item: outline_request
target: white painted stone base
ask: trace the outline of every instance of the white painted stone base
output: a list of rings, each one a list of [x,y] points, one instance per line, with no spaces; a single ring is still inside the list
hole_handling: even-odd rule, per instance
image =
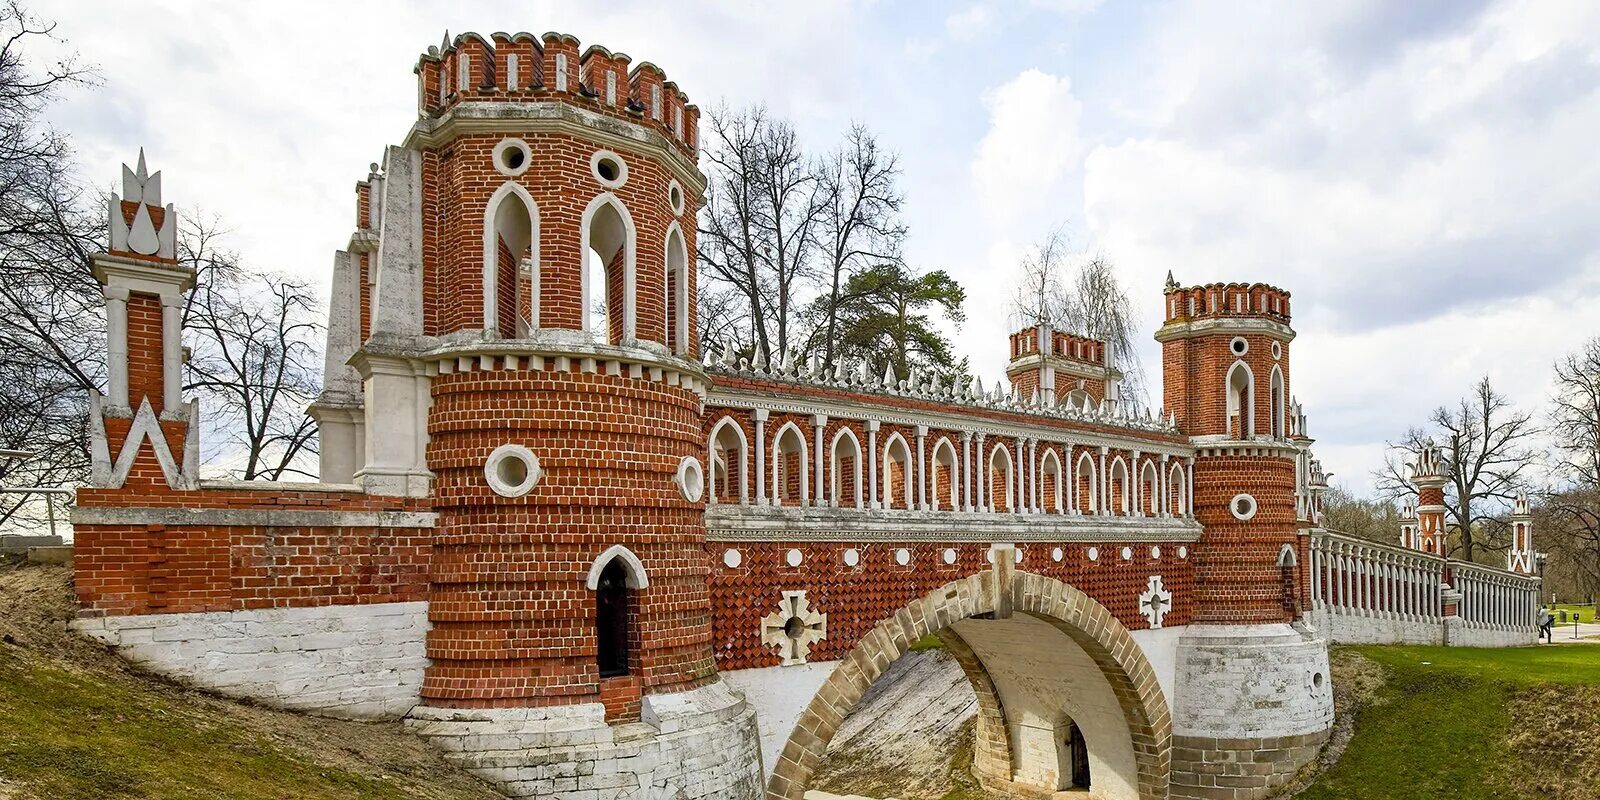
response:
[[[413,602],[194,613],[156,614],[77,619],[71,624],[78,631],[115,647],[125,658],[155,673],[231,696],[253,700],[276,707],[352,719],[399,719],[417,703],[425,667],[426,602]]]
[[[721,672],[720,677],[732,688],[742,693],[755,712],[758,724],[762,759],[767,775],[775,764],[799,717],[836,666],[837,660],[784,666]]]
[[[1536,644],[1537,636],[1533,629],[1515,630],[1499,627],[1486,627],[1468,624],[1455,617],[1430,620],[1414,620],[1351,612],[1329,608],[1309,613],[1308,618],[1320,633],[1333,644],[1394,644],[1502,647]]]
[[[604,721],[604,707],[597,703],[539,708],[463,709],[417,706],[406,720],[407,726],[442,749],[451,760],[496,785],[510,797],[561,800],[758,800],[764,792],[755,713],[740,694],[720,681],[693,691],[644,697],[641,722],[611,726]]]
[[[1174,734],[1180,736],[1250,739],[1307,735],[1328,730],[1333,723],[1333,702],[1326,639],[1286,624],[1263,625],[1188,625],[1178,641]]]
[[[1463,624],[1449,631],[1449,644],[1453,646],[1480,647],[1492,648],[1537,645],[1539,639],[1536,631],[1531,629],[1522,631],[1499,628],[1480,627],[1469,624]]]

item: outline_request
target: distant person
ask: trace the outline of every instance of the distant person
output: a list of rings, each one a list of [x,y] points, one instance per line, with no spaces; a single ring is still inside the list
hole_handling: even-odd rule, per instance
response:
[[[1539,636],[1543,637],[1547,643],[1553,643],[1553,627],[1555,619],[1554,615],[1546,608],[1541,608],[1539,614],[1538,621],[1539,629],[1538,627]]]

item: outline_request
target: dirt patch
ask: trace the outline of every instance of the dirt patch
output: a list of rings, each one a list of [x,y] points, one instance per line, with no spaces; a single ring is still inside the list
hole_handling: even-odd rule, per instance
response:
[[[45,676],[50,680],[31,687],[13,687],[11,713],[33,713],[26,727],[19,722],[0,732],[0,753],[33,753],[26,774],[0,769],[0,800],[39,796],[44,787],[76,786],[83,773],[82,761],[110,761],[95,757],[93,742],[114,740],[137,714],[152,714],[203,739],[214,734],[219,744],[245,742],[261,751],[262,759],[227,762],[248,783],[273,777],[247,774],[254,763],[287,764],[301,774],[325,776],[330,790],[281,796],[410,798],[416,800],[490,800],[504,795],[446,761],[440,752],[394,723],[363,723],[320,718],[250,705],[139,672],[104,645],[71,632],[66,625],[76,612],[69,567],[0,563],[0,659],[8,674]],[[178,763],[177,757],[157,756],[129,766],[129,782],[137,771],[151,790],[116,793],[123,797],[184,798],[204,796],[251,797],[250,791],[206,793],[183,781],[213,779],[223,767],[207,763]],[[50,719],[58,708],[63,718],[70,713],[93,714],[90,735],[68,737],[70,748],[48,747],[18,738],[25,729],[41,736],[61,730],[61,719]],[[105,774],[104,764],[93,780],[115,784],[119,776]],[[126,707],[102,711],[107,697]],[[54,796],[81,796],[56,787]],[[114,754],[126,761],[127,751]],[[62,692],[53,699],[43,693]]]
[[[1316,759],[1302,768],[1293,781],[1283,787],[1277,796],[1283,798],[1292,798],[1311,785],[1317,777],[1337,763],[1355,733],[1355,713],[1364,706],[1384,703],[1381,691],[1385,683],[1385,674],[1382,666],[1354,651],[1335,649],[1330,653],[1330,674],[1333,688],[1335,721],[1329,739]]]
[[[1590,800],[1600,796],[1600,686],[1541,686],[1512,693],[1510,732],[1505,743],[1517,762],[1501,776],[1520,796],[1546,798],[1553,800]]]

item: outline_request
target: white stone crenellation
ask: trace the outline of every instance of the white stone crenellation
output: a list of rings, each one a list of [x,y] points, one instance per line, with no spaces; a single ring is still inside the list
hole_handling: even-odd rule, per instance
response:
[[[275,707],[349,719],[399,719],[418,703],[426,661],[425,640],[428,626],[425,601],[313,607],[80,618],[71,623],[76,630],[116,648],[127,659],[155,673],[227,695]]]

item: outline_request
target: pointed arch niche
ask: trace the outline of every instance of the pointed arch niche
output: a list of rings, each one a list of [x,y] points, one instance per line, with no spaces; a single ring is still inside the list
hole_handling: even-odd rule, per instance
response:
[[[582,272],[583,329],[599,340],[616,345],[636,337],[635,273],[637,234],[631,215],[616,196],[608,192],[594,198],[583,214],[580,227],[584,268]]]
[[[492,195],[485,208],[483,243],[483,271],[484,329],[493,331],[504,339],[522,337],[540,326],[539,209],[527,190],[514,181],[507,181]]]

